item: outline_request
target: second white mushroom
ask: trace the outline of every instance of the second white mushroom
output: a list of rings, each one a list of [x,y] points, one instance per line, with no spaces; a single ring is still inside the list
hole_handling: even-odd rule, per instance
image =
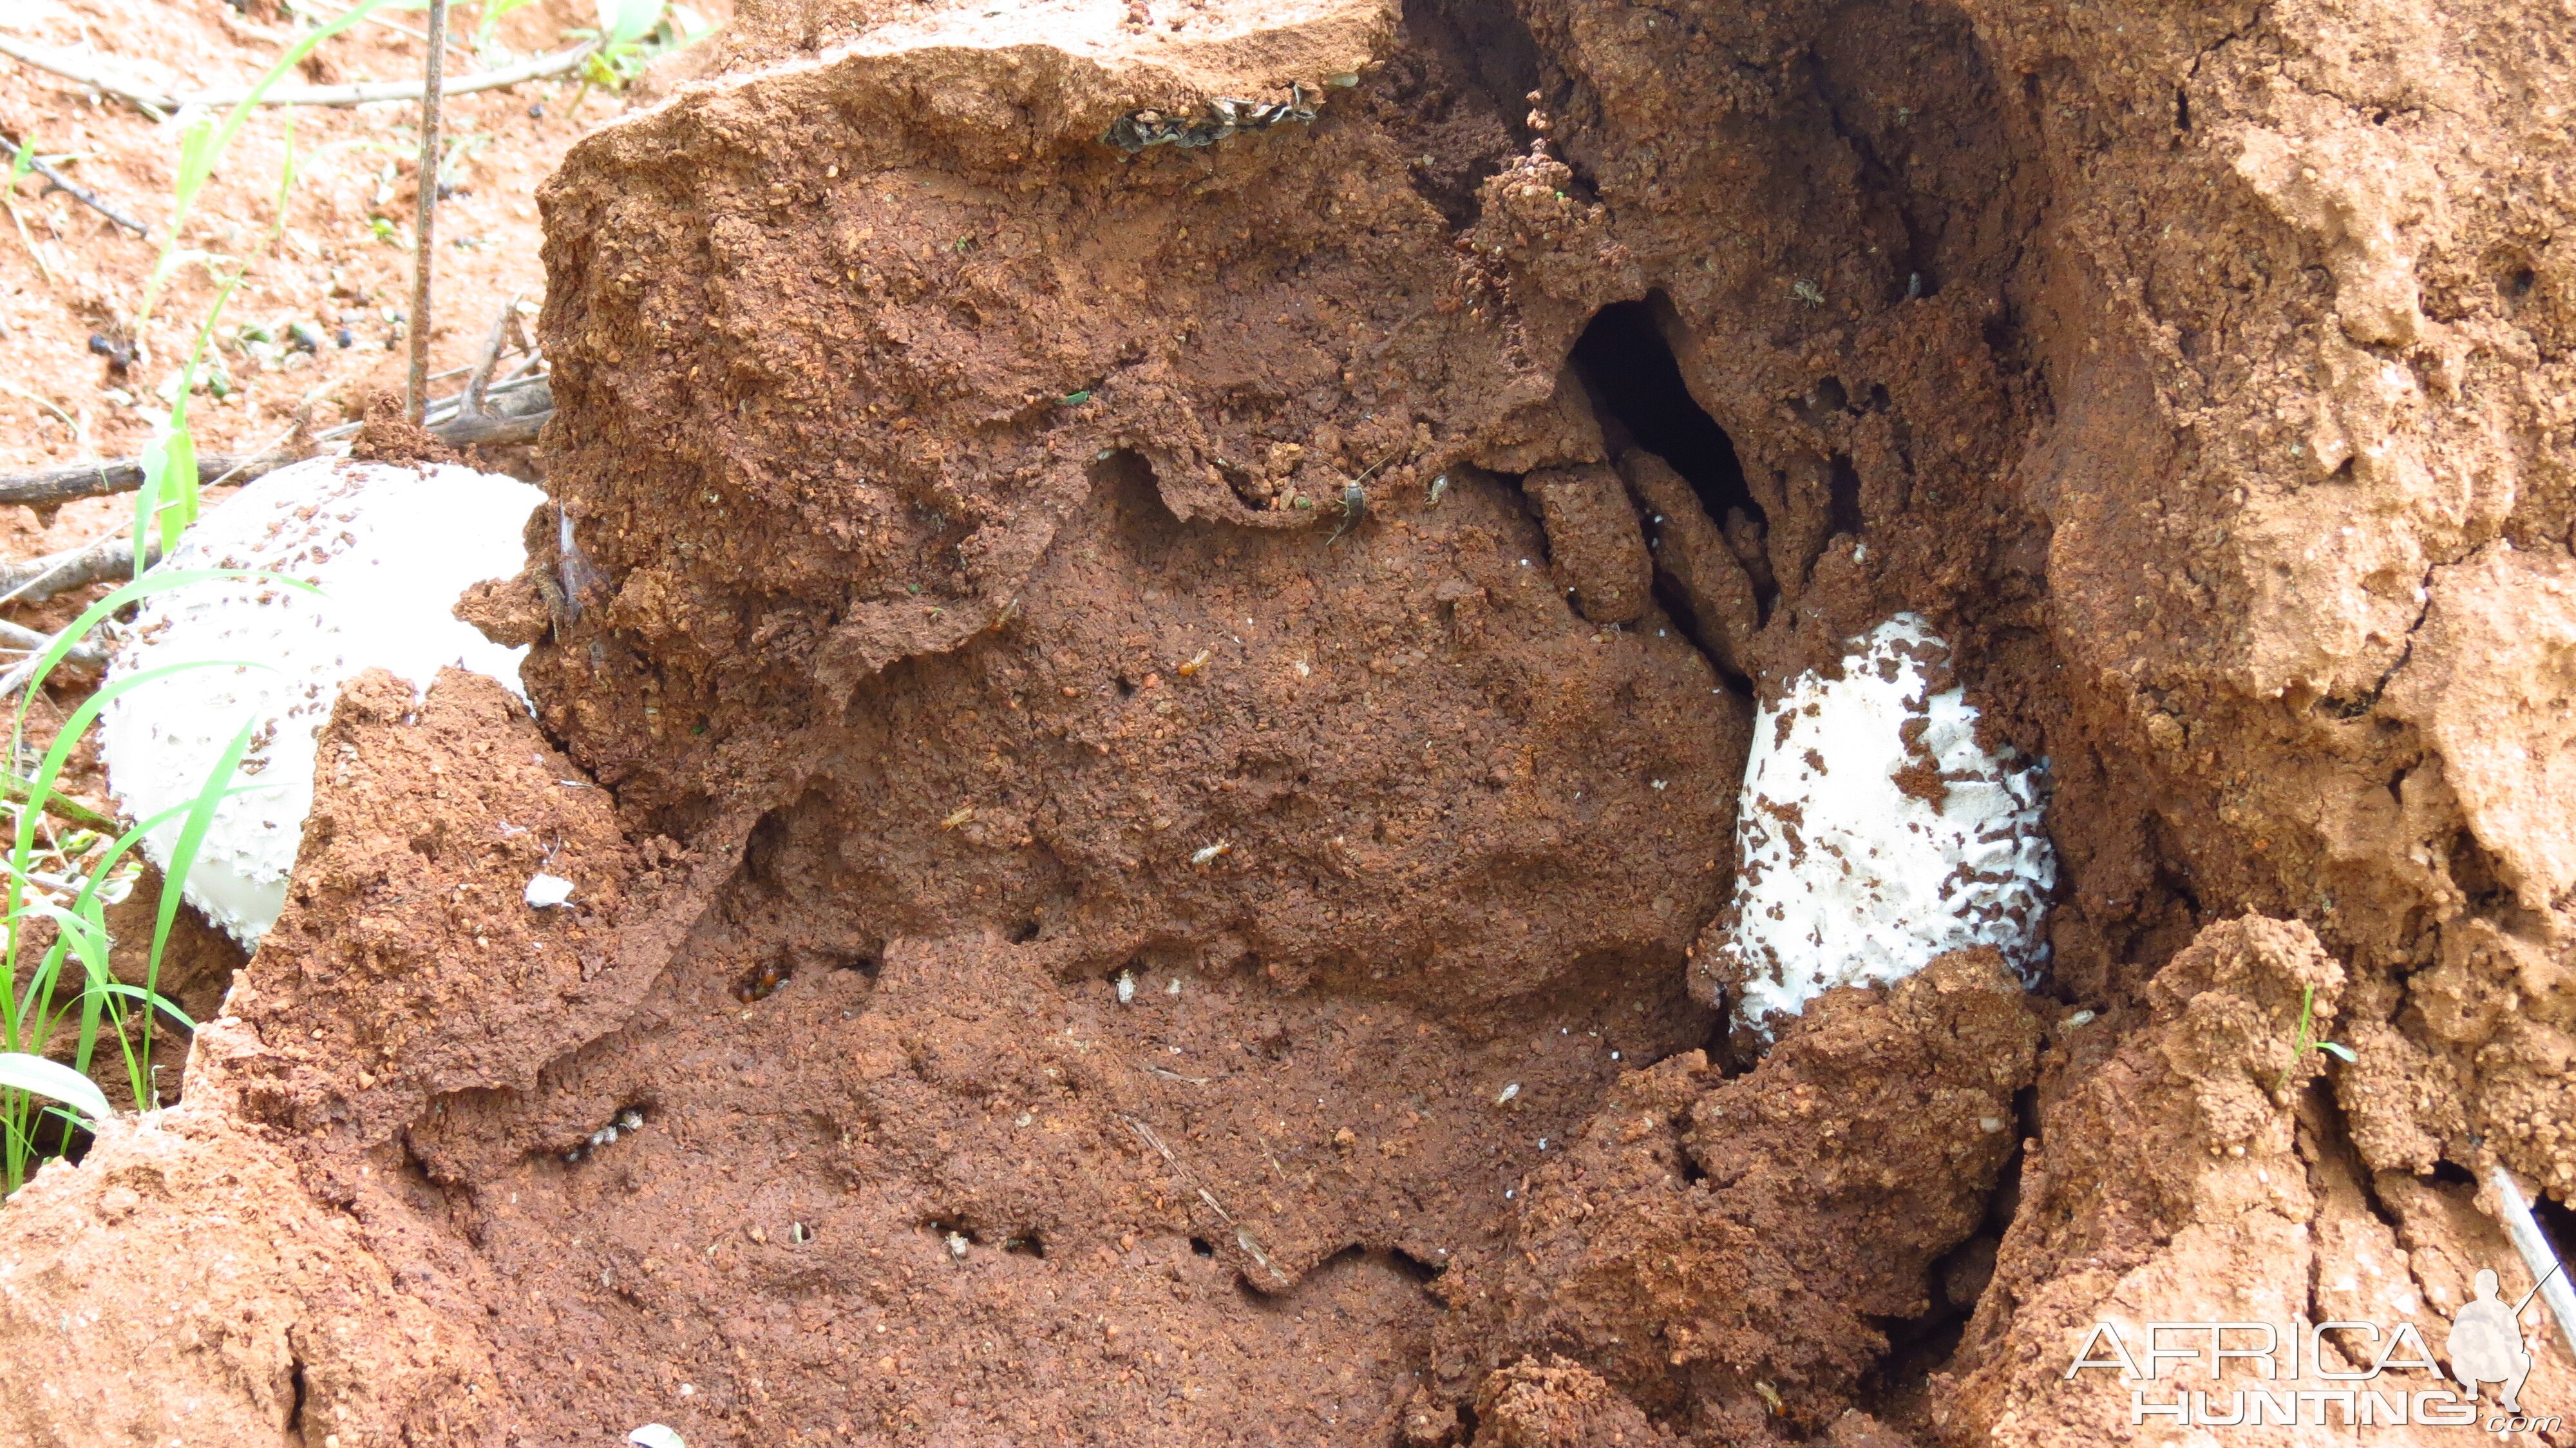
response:
[[[1739,806],[1739,868],[1732,900],[1717,932],[1715,975],[1733,983],[1735,1015],[1765,1034],[1832,986],[1893,983],[1951,950],[1991,945],[2030,983],[2047,958],[2044,925],[2057,865],[2045,828],[2046,764],[1988,751],[1976,737],[1977,713],[1957,686],[1933,690],[1931,674],[1947,662],[1950,647],[1918,616],[1904,612],[1850,643],[1837,679],[1808,672],[1759,712]]]

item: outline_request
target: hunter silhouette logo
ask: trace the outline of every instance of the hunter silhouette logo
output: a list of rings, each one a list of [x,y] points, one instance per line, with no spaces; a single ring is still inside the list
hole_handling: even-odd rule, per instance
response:
[[[2136,1427],[2161,1418],[2177,1426],[2477,1426],[2483,1387],[2493,1386],[2499,1412],[2483,1425],[2490,1431],[2556,1431],[2563,1419],[2525,1415],[2519,1395],[2536,1361],[2522,1334],[2521,1313],[2559,1271],[2555,1265],[2517,1304],[2501,1301],[2498,1273],[2479,1270],[2473,1297],[2454,1314],[2445,1343],[2449,1372],[2435,1361],[2420,1326],[2411,1320],[2298,1323],[2155,1321],[2126,1329],[2110,1319],[2095,1323],[2061,1377],[2069,1381],[2087,1369],[2115,1371],[2131,1382],[2128,1423]]]
[[[2546,1277],[2510,1309],[2499,1300],[2499,1276],[2491,1269],[2480,1269],[2475,1280],[2475,1297],[2456,1313],[2447,1342],[2453,1375],[2474,1400],[2482,1383],[2494,1382],[2500,1386],[2500,1406],[2509,1414],[2520,1414],[2519,1392],[2534,1363],[2521,1335],[2520,1313],[2546,1282]]]

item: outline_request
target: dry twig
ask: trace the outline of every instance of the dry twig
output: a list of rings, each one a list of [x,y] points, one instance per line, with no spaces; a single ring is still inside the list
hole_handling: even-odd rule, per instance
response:
[[[515,293],[506,300],[497,314],[463,392],[457,402],[458,416],[476,416],[484,411],[486,394],[506,343],[516,331],[516,310],[520,296]]]
[[[415,180],[415,274],[408,319],[409,367],[406,394],[407,415],[414,424],[425,421],[428,405],[429,354],[432,329],[431,301],[435,222],[439,188],[441,100],[448,0],[428,0],[427,25],[428,33],[420,111],[420,147]]]
[[[550,378],[542,375],[495,384],[488,389],[487,410],[467,416],[452,399],[431,410],[428,429],[442,441],[456,447],[533,443],[551,414]],[[135,491],[143,482],[140,459],[128,458],[13,474],[0,474],[0,502],[47,509],[76,499]],[[201,488],[229,482],[246,482],[310,455],[288,448],[252,454],[211,454],[197,459]],[[331,441],[356,433],[356,423],[318,433],[317,441]]]
[[[0,564],[0,603],[23,601],[37,602],[110,576],[131,572],[133,563],[131,536],[120,531],[84,546],[26,560]]]
[[[43,811],[78,827],[104,831],[112,836],[122,831],[119,821],[54,791],[48,791]],[[0,773],[0,794],[22,806],[32,793],[32,781],[13,775]]]
[[[6,620],[0,620],[0,650],[36,654],[52,646],[56,636],[47,635]],[[83,642],[67,652],[61,662],[84,668],[95,668],[105,661],[105,654],[93,645]]]
[[[148,236],[148,228],[95,193],[70,179],[59,170],[43,160],[30,157],[31,170],[45,181],[50,189],[61,191],[138,236]],[[13,155],[22,143],[4,132],[0,132],[0,141]]]
[[[166,94],[79,58],[0,35],[0,53],[26,64],[165,114],[189,107],[221,108],[237,104],[249,96],[249,86],[182,95]],[[275,86],[256,100],[258,104],[344,107],[379,102],[422,99],[423,83],[407,82],[366,82],[329,86]],[[513,65],[482,71],[440,88],[448,96],[506,87],[571,72],[597,47],[594,41]]]

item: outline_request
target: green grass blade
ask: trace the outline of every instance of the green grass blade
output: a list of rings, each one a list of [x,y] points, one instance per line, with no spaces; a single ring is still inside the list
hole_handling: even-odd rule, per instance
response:
[[[272,246],[281,239],[288,223],[288,210],[291,193],[297,177],[294,116],[292,108],[288,108],[283,124],[283,138],[284,156],[276,201],[275,216],[270,239]]]
[[[103,1122],[114,1114],[103,1092],[86,1077],[68,1067],[39,1056],[14,1052],[0,1052],[0,1087],[31,1093],[64,1103],[94,1122]]]
[[[109,955],[109,943],[103,923],[47,903],[38,903],[31,913],[55,922],[57,933],[38,974],[45,980],[47,996],[39,998],[38,1012],[58,982],[66,952],[79,960],[83,971],[83,988],[77,1001],[81,1020],[72,1066],[86,1075],[94,1055],[101,1013],[111,1016],[122,1046],[122,1013],[97,989],[103,980],[113,980]],[[53,1034],[54,1022],[39,1017],[31,1022],[31,1033],[39,1046]],[[127,1049],[129,1079],[132,1075],[131,1050]]]
[[[147,280],[144,296],[137,312],[135,331],[140,338],[169,272],[182,233],[203,185],[247,120],[270,89],[323,42],[357,24],[384,4],[386,0],[364,0],[295,41],[216,126],[202,119],[183,133],[180,163],[173,190],[174,207],[159,259]]]
[[[165,873],[146,969],[146,990],[157,990],[157,974],[183,893],[184,885],[199,849],[214,821],[215,813],[260,723],[255,713],[245,721],[192,802]],[[144,1025],[144,1057],[149,1060],[154,1030],[153,1017],[147,1012]]]
[[[51,1035],[51,1022],[44,1011],[58,984],[60,964],[64,956],[64,943],[58,940],[31,975],[24,989],[15,994],[12,1019],[16,1026],[5,1039],[0,1039],[0,1049],[43,1049]]]
[[[168,420],[159,429],[140,459],[145,485],[137,494],[133,575],[140,578],[150,554],[145,546],[157,517],[160,547],[165,552],[176,546],[181,532],[199,516],[200,484],[193,433],[187,419],[187,406],[212,333],[243,276],[238,269],[222,286],[197,333],[180,373]]]
[[[105,937],[106,931],[98,890],[125,856],[154,831],[197,808],[194,800],[158,812],[119,836],[93,864],[71,908]],[[122,1016],[109,1000],[85,999],[81,1066],[85,1071],[98,1009],[105,1007],[117,1029],[120,1048],[126,1056],[129,1081],[138,1109],[148,1109],[150,1102],[149,1056],[138,1061],[124,1035]],[[193,1031],[196,1024],[175,1003],[157,993],[157,968],[152,974],[148,988],[137,988],[93,973],[92,985],[110,997],[132,997],[160,1010]],[[274,784],[233,785],[224,791],[226,797],[275,789]]]
[[[272,665],[256,660],[197,660],[162,666],[116,680],[82,702],[67,720],[30,783],[30,796],[39,801],[50,793],[55,779],[90,723],[110,702],[137,687],[192,669],[222,667],[273,669]],[[32,865],[28,852],[33,848],[36,808],[32,806],[21,813],[10,868],[23,880]],[[7,917],[13,920],[22,912],[22,905],[12,902]]]
[[[176,1002],[155,992],[118,981],[107,981],[98,987],[102,993],[133,999],[174,1020],[185,1029],[194,1030],[197,1024]]]
[[[91,871],[75,901],[73,909],[85,911],[99,904],[96,892],[123,856],[138,846],[144,838],[167,823],[183,816],[195,807],[194,800],[164,809],[138,823],[115,840]],[[230,786],[226,791],[227,796],[273,790],[279,786],[269,783]]]
[[[97,624],[135,601],[195,583],[221,578],[273,583],[317,594],[321,591],[311,583],[260,570],[216,569],[154,569],[150,574],[122,585],[88,608],[38,657],[16,715],[21,730],[35,695],[53,669]],[[32,784],[29,810],[41,810],[44,796],[33,793]]]
[[[600,28],[605,46],[613,46],[640,41],[660,22],[665,0],[598,0],[597,9]]]

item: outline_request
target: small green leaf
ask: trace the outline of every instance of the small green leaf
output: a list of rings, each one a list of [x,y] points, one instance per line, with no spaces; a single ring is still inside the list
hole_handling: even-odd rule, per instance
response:
[[[659,22],[664,6],[664,0],[597,0],[599,26],[606,44],[615,45],[633,42],[650,33]]]
[[[1062,405],[1070,407],[1083,405],[1091,400],[1093,394],[1088,390],[1080,390],[1065,395],[1062,399]]]
[[[177,1003],[164,996],[120,982],[108,982],[97,987],[101,992],[135,1000],[151,1005],[186,1029],[194,1030],[197,1024]]]
[[[2329,1041],[2318,1043],[2320,1048],[2348,1064],[2357,1061],[2357,1054],[2349,1048],[2339,1043]]]
[[[86,1077],[64,1065],[39,1056],[10,1052],[0,1054],[0,1088],[21,1090],[62,1102],[94,1122],[104,1121],[113,1114],[104,1093]]]
[[[174,208],[182,216],[190,209],[211,172],[220,150],[219,135],[227,141],[230,136],[220,133],[213,115],[201,114],[182,129],[180,135],[179,158],[174,185]]]

